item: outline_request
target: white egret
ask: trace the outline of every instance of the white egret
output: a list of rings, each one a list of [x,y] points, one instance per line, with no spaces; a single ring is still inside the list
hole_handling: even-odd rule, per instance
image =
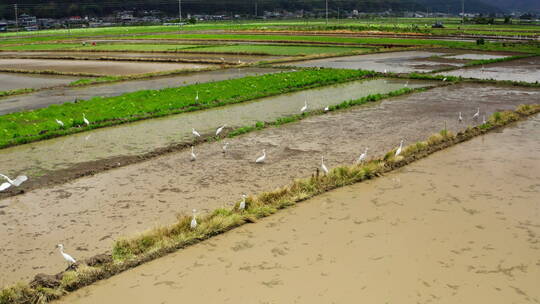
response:
[[[60,252],[63,257],[68,263],[69,265],[77,263],[76,262],[76,260],[71,256],[63,251],[64,250],[64,246],[62,244],[58,244],[57,247],[59,248]]]
[[[479,108],[478,108],[476,113],[473,115],[472,119],[477,120],[479,118],[479,114],[480,114]]]
[[[445,79],[444,77],[442,81],[445,82],[447,80],[446,76]]]
[[[262,163],[264,162],[266,158],[266,153],[264,148],[262,151],[263,155],[257,158],[255,162],[258,163]]]
[[[87,119],[84,113],[83,114],[83,120],[86,125],[89,126],[90,124],[89,120]]]
[[[402,150],[404,140],[401,140],[400,145],[397,150],[396,149],[395,156],[396,156],[400,155]]]
[[[226,153],[227,148],[229,144],[228,142],[224,144],[222,148],[222,153]]]
[[[226,124],[222,125],[224,126],[219,127],[216,131],[216,136],[220,134],[226,126]]]
[[[483,124],[486,124],[486,119],[484,114],[483,117]]]
[[[6,175],[0,174],[0,177],[5,179],[8,182],[0,184],[0,191],[6,190],[7,189],[12,186],[16,186],[17,187],[21,185],[24,182],[28,180],[28,177],[24,175],[19,176],[12,180],[8,177]]]
[[[387,69],[384,69],[384,73],[387,73]]]
[[[197,90],[196,93],[195,101],[198,101],[199,99],[199,94]]]
[[[326,106],[324,109],[325,112],[329,111],[329,106]]]
[[[192,134],[196,137],[201,137],[200,133],[198,132],[193,128],[192,129]]]
[[[306,100],[304,105],[300,110],[301,113],[303,113],[307,110],[308,106],[307,104],[307,100]]]
[[[58,124],[62,127],[64,127],[64,124],[61,120],[55,119]]]
[[[321,167],[322,171],[326,174],[328,174],[329,170],[328,169],[324,163],[324,156],[321,156]]]
[[[244,193],[242,196],[242,200],[239,205],[239,210],[244,210],[246,206],[246,197],[247,197]]]
[[[190,228],[193,229],[195,229],[196,228],[198,224],[196,218],[196,209],[193,209],[193,214],[192,219],[190,224]]]
[[[463,120],[462,114],[463,113],[459,112],[458,121],[459,122],[461,123]]]
[[[366,147],[363,153],[358,157],[357,162],[357,163],[361,163],[365,160],[367,156],[368,148]]]
[[[193,161],[195,161],[197,157],[195,153],[194,152],[194,148],[192,145],[191,150],[191,156],[190,160]]]
[[[407,81],[404,86],[404,87],[408,87],[409,83],[409,81]]]

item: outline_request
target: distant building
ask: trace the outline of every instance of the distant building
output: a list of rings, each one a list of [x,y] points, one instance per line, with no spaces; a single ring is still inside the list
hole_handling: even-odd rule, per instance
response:
[[[0,21],[0,32],[6,32],[7,30],[7,26],[8,26],[7,22],[3,21]]]
[[[29,31],[33,31],[38,30],[37,18],[34,16],[30,16],[26,14],[23,14],[19,16],[19,26],[25,28],[25,30]]]

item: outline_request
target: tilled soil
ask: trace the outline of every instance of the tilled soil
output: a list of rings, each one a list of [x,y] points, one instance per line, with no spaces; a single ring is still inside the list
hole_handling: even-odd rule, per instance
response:
[[[445,150],[380,178],[328,192],[252,224],[244,226],[79,290],[62,299],[59,303],[155,303],[196,302],[203,298],[205,303],[499,303],[535,303],[540,299],[538,280],[540,273],[538,250],[540,227],[540,206],[538,181],[540,176],[540,115],[518,124]]]
[[[79,259],[107,251],[115,238],[124,235],[131,235],[157,225],[173,222],[177,212],[188,213],[194,208],[203,212],[238,201],[242,193],[253,194],[287,184],[294,178],[309,176],[319,167],[321,154],[325,156],[326,165],[331,167],[352,162],[365,147],[369,147],[369,156],[379,156],[396,146],[402,138],[406,144],[424,139],[434,132],[445,127],[451,130],[463,129],[470,124],[477,124],[471,118],[477,107],[481,107],[481,116],[498,110],[511,109],[522,103],[537,103],[540,98],[540,90],[472,84],[461,84],[430,90],[422,93],[390,99],[376,104],[309,118],[297,123],[255,132],[230,140],[229,152],[224,155],[221,151],[222,142],[197,145],[198,160],[190,163],[188,150],[171,153],[139,163],[75,180],[66,184],[45,189],[40,189],[0,201],[0,220],[5,229],[0,231],[0,237],[4,242],[0,254],[0,271],[5,274],[0,285],[28,278],[37,272],[56,273],[66,266],[53,245],[63,243],[69,253]],[[253,164],[264,147],[268,154],[267,163],[260,165]],[[457,121],[457,114],[461,110],[466,121],[460,125]]]

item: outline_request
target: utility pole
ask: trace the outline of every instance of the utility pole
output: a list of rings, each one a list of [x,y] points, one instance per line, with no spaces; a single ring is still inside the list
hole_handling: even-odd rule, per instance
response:
[[[181,0],[178,1],[179,18],[179,28],[183,27],[182,26],[181,22],[182,18],[181,5]]]
[[[15,19],[16,25],[16,31],[18,32],[19,27],[18,22],[18,4],[14,4]]]
[[[328,23],[328,0],[326,0],[326,26]]]

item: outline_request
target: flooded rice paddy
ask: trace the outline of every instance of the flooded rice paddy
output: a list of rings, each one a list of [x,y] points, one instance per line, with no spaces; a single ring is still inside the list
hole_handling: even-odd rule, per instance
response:
[[[22,89],[28,88],[35,89],[45,88],[50,87],[68,84],[79,79],[80,77],[59,76],[43,75],[22,74],[14,73],[0,73],[0,91],[4,91]]]
[[[218,61],[223,61],[229,63],[238,63],[239,61],[243,63],[252,63],[273,60],[283,58],[283,56],[268,56],[256,55],[234,54],[212,54],[190,53],[180,53],[138,52],[79,52],[47,52],[43,51],[23,52],[9,52],[5,51],[0,53],[0,58],[29,58],[52,59],[66,57],[72,58],[91,59],[97,60],[111,58],[116,58],[128,60],[131,59],[141,59],[154,60],[173,61],[177,60],[207,61],[213,62]]]
[[[195,146],[198,160],[190,163],[189,151],[185,150],[167,154],[128,166],[95,174],[60,185],[30,191],[0,201],[0,237],[3,241],[0,256],[1,285],[28,278],[38,272],[56,273],[66,266],[53,245],[63,242],[66,250],[76,258],[82,259],[109,250],[114,239],[124,235],[131,235],[149,228],[174,221],[177,212],[188,213],[194,208],[204,212],[239,201],[242,193],[255,194],[282,186],[295,178],[310,176],[319,165],[322,154],[328,167],[352,163],[366,146],[370,148],[368,157],[380,156],[398,145],[402,138],[407,144],[424,139],[446,125],[453,132],[477,123],[471,118],[477,107],[481,107],[481,113],[491,114],[495,111],[515,108],[518,104],[537,103],[540,97],[540,90],[515,87],[469,84],[460,84],[437,88],[416,94],[394,98],[377,103],[319,116],[310,117],[296,123],[266,129],[228,140],[230,144],[228,154],[221,153],[222,142],[205,143]],[[265,165],[255,165],[254,161],[264,147],[269,154]],[[516,164],[521,158],[512,156],[504,158],[507,162]],[[459,110],[463,112],[465,122],[461,124],[456,121]],[[1,162],[15,164],[12,159]],[[71,149],[71,145],[65,145],[65,151]],[[472,168],[476,163],[465,163]]]
[[[536,82],[540,82],[540,56],[525,58],[509,61],[491,64],[483,66],[477,66],[469,68],[455,70],[441,73],[441,74],[455,76],[459,76],[467,78],[488,79],[501,80],[520,81],[533,83]]]
[[[0,98],[0,115],[26,110],[36,109],[46,107],[53,104],[61,104],[78,100],[82,100],[89,99],[96,96],[107,97],[117,96],[126,93],[142,90],[156,90],[199,83],[218,81],[237,78],[280,72],[280,69],[266,68],[232,68],[217,70],[183,74],[139,80],[126,81],[114,83],[95,85],[84,87],[63,87],[57,88],[43,92],[37,92],[23,95]]]
[[[492,133],[437,153],[381,178],[332,191],[266,218],[135,268],[77,291],[63,298],[59,303],[160,303],[195,302],[203,298],[206,303],[466,303],[540,303],[538,283],[540,276],[540,153],[540,116],[497,133]]]
[[[212,65],[201,64],[179,63],[161,63],[139,62],[113,61],[83,60],[66,60],[44,59],[0,59],[0,69],[8,69],[28,71],[51,71],[67,73],[86,73],[94,75],[112,75],[116,76],[142,74],[148,73],[190,69],[204,69]]]
[[[309,105],[309,110],[322,109],[327,106],[337,104],[347,100],[356,99],[372,94],[383,94],[403,88],[407,81],[399,79],[375,79],[377,80],[359,81],[259,99],[228,106],[141,121],[108,128],[103,128],[72,135],[0,150],[0,162],[10,163],[9,174],[21,172],[36,176],[48,171],[65,169],[81,163],[121,156],[139,155],[176,144],[193,141],[192,127],[202,134],[212,135],[219,126],[226,125],[231,128],[253,125],[259,121],[273,121],[281,117],[299,113],[306,100]],[[429,82],[419,81],[409,81],[409,88],[426,87],[433,84]]]

